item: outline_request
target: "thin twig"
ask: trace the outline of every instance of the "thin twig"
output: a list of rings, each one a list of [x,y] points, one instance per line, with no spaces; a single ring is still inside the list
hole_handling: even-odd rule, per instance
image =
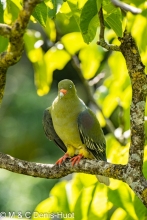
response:
[[[104,39],[104,29],[105,31],[104,19],[102,5],[98,13],[99,18],[100,22],[100,30],[99,39]]]
[[[129,5],[123,2],[121,2],[118,0],[111,0],[112,4],[117,7],[121,8],[122,10],[129,11],[133,14],[139,14],[143,11],[139,8],[136,8],[136,7]]]
[[[100,23],[100,27],[99,42],[98,40],[97,44],[104,48],[108,50],[116,51],[120,51],[120,50],[119,46],[111,44],[106,43],[105,39],[104,38],[104,32],[105,28],[104,21],[103,11],[102,7],[101,7],[98,13],[98,15]]]

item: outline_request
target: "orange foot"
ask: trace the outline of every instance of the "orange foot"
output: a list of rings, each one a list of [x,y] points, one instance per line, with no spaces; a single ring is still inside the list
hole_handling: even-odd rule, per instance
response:
[[[78,154],[78,155],[73,157],[72,159],[71,157],[72,166],[75,166],[73,165],[78,164],[83,157],[83,155],[82,154]]]
[[[69,154],[67,153],[65,153],[63,157],[62,157],[58,160],[56,161],[58,162],[54,163],[60,166],[66,159],[66,158],[70,158]]]

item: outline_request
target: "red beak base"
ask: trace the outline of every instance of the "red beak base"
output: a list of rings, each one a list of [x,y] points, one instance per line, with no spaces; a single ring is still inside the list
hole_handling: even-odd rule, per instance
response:
[[[63,93],[64,96],[67,92],[67,91],[68,90],[62,89],[61,88],[60,93]]]

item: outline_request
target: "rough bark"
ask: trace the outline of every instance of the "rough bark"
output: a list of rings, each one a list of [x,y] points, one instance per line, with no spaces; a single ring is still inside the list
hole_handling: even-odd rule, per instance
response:
[[[141,200],[144,200],[144,203],[147,207],[147,182],[144,177],[142,171],[144,152],[145,137],[144,128],[144,123],[145,109],[147,90],[147,79],[145,73],[145,68],[141,61],[141,58],[137,47],[130,33],[124,32],[124,38],[120,39],[121,43],[120,49],[125,59],[132,86],[132,101],[130,111],[130,119],[131,139],[129,155],[129,159],[126,172],[126,181],[129,185],[136,193]]]
[[[36,177],[51,179],[60,178],[74,172],[79,172],[91,174],[96,175],[96,174],[100,174],[106,176],[112,177],[116,179],[125,180],[125,165],[119,165],[111,164],[107,162],[94,160],[88,160],[84,159],[80,161],[81,162],[77,165],[73,166],[72,165],[69,159],[67,159],[65,163],[64,163],[60,166],[52,164],[45,164],[32,162],[28,162],[23,160],[18,159],[6,154],[0,153],[0,168],[2,168],[16,173],[23,174]]]

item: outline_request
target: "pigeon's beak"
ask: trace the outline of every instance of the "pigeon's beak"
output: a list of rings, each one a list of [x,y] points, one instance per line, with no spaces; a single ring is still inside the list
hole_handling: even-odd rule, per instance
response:
[[[61,89],[60,91],[60,95],[59,93],[60,97],[63,97],[65,94],[66,96],[67,90],[63,89]]]

